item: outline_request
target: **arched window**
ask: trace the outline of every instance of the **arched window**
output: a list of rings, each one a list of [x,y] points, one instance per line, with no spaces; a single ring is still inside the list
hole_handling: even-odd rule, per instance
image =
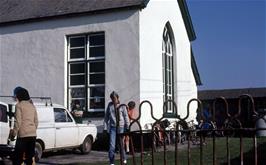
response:
[[[165,27],[163,32],[162,51],[162,62],[163,82],[163,99],[164,103],[166,100],[174,100],[174,78],[175,80],[174,73],[174,51],[174,47],[173,38],[174,38],[171,27],[169,23],[167,23]],[[168,102],[167,107],[167,112],[173,112],[173,104],[170,102]]]

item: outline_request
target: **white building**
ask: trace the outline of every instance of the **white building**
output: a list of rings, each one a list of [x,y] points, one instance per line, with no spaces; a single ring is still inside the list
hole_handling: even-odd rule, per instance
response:
[[[55,102],[70,108],[73,100],[79,100],[84,108],[92,118],[97,117],[102,120],[104,110],[108,104],[110,91],[118,91],[122,103],[126,103],[132,99],[138,103],[144,100],[149,100],[153,105],[154,112],[159,118],[162,113],[163,101],[170,99],[176,101],[178,106],[178,113],[185,117],[187,101],[193,98],[197,98],[197,86],[200,82],[195,61],[192,53],[191,42],[196,38],[185,0],[22,0],[14,0],[10,1],[0,1],[0,95],[11,95],[14,87],[19,86],[27,88],[32,96],[51,96]],[[143,106],[141,122],[147,122],[150,111]],[[168,106],[169,112],[173,111],[173,106]],[[196,116],[194,112],[190,117]]]

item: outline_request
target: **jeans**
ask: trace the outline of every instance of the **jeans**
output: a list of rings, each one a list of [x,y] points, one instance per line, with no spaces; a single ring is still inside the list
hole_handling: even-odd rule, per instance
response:
[[[115,158],[115,154],[116,140],[116,136],[117,132],[116,131],[116,127],[111,127],[109,133],[109,158],[110,164],[114,164]],[[122,159],[124,160],[128,159],[126,157],[125,149],[124,148],[124,144],[123,137],[121,137],[121,145],[119,145],[120,149],[120,153],[122,149]],[[124,133],[124,129],[123,127],[119,127],[118,133]],[[120,141],[119,139],[118,142]]]

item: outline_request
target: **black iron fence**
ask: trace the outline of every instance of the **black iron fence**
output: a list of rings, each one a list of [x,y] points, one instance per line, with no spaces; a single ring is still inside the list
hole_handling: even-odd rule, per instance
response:
[[[131,158],[134,165],[144,164],[145,153],[144,149],[147,144],[144,144],[144,137],[149,137],[151,153],[151,164],[154,165],[156,160],[156,153],[160,146],[160,156],[163,156],[163,165],[172,164],[179,165],[180,154],[179,156],[182,147],[183,149],[186,144],[187,160],[188,165],[192,164],[191,160],[191,149],[197,147],[199,152],[199,159],[197,164],[204,165],[203,148],[206,142],[206,136],[209,140],[208,142],[212,143],[212,164],[214,165],[218,164],[217,159],[218,154],[216,146],[217,139],[224,138],[226,143],[225,146],[226,157],[225,164],[231,165],[230,138],[239,139],[239,160],[237,164],[244,165],[244,158],[243,139],[246,138],[252,139],[253,150],[252,155],[252,164],[257,165],[262,163],[258,163],[258,155],[257,136],[259,135],[266,136],[266,125],[265,116],[261,115],[256,112],[253,97],[247,94],[239,96],[238,108],[237,112],[233,114],[229,112],[227,98],[221,97],[216,99],[211,106],[211,117],[209,118],[204,114],[202,102],[198,99],[191,99],[187,105],[187,115],[183,118],[179,115],[176,103],[170,100],[165,102],[163,108],[163,114],[161,118],[156,118],[154,115],[152,103],[148,101],[141,102],[139,109],[139,114],[137,118],[133,119],[130,125],[130,129],[134,125],[138,127],[137,131],[131,131],[123,134],[119,134],[120,146],[122,146],[123,135],[124,137],[126,135],[130,137],[139,138],[133,140],[140,142],[138,156],[136,156],[135,147],[132,138],[130,138],[130,147],[132,156]],[[154,122],[150,124],[150,129],[145,129],[139,122],[141,117],[144,104],[148,104],[150,108],[150,114]],[[190,104],[193,102],[197,102],[198,124],[193,123],[197,119],[190,121],[186,121],[191,113],[197,113],[190,110]],[[243,105],[245,105],[244,109],[248,111],[251,116],[251,121],[241,121],[240,114],[243,113]],[[170,146],[173,148],[174,156],[174,160],[170,164],[167,160],[167,147]],[[218,107],[225,113],[222,123],[217,127],[217,120],[221,118],[215,114]],[[168,103],[171,103],[174,108],[171,115],[167,110]],[[250,127],[243,127],[243,122],[249,122]],[[170,122],[167,118],[169,116],[173,117]],[[120,165],[124,164],[120,156]],[[244,100],[248,102],[248,104],[243,104]],[[127,105],[119,105],[123,107]]]

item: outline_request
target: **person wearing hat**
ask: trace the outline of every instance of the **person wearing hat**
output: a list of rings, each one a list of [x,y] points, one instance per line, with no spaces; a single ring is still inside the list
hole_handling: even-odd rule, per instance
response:
[[[16,101],[16,94],[17,94],[19,90],[24,89],[24,88],[20,86],[16,86],[18,87],[14,88],[13,93],[13,97]]]
[[[110,94],[111,101],[112,100],[108,105],[105,113],[104,124],[104,132],[108,132],[109,134],[109,154],[108,152],[109,157],[110,165],[114,165],[115,158],[115,154],[116,138],[117,133],[124,133],[125,130],[128,130],[130,124],[126,106],[120,106],[119,108],[120,103],[118,94],[114,91]],[[123,162],[125,164],[127,163],[126,152],[125,154],[124,144],[123,140],[120,140],[121,144],[120,148],[121,150]],[[116,118],[119,117],[119,119]],[[116,122],[119,121],[119,123]]]
[[[10,137],[13,141],[17,136],[15,148],[15,152],[12,162],[13,160],[13,165],[20,165],[24,162],[25,165],[32,165],[33,161],[33,158],[35,154],[35,148],[36,136],[37,136],[36,132],[38,125],[38,118],[35,106],[31,103],[30,97],[28,91],[25,89],[21,87],[14,89],[14,96],[16,100],[18,102],[15,107],[15,122],[14,127],[10,132]]]

